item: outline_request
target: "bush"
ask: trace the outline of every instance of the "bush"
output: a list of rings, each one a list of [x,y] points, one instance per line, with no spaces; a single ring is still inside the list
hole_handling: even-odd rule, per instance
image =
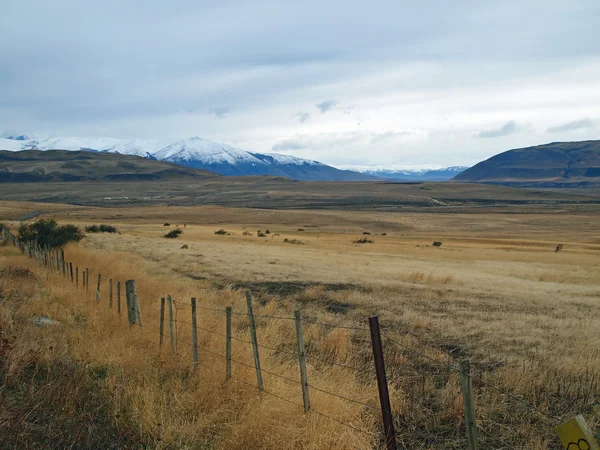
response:
[[[70,242],[78,242],[85,236],[77,226],[70,224],[59,226],[54,219],[41,219],[30,224],[21,224],[18,230],[18,239],[24,242],[34,242],[43,247],[61,247]]]
[[[179,229],[176,229],[172,230],[163,236],[166,238],[178,238],[183,232],[183,231]]]
[[[96,225],[86,226],[84,230],[88,233],[108,232],[106,233],[116,233],[118,232],[117,228],[111,225],[103,224],[99,225],[101,226]]]
[[[366,231],[361,234],[365,235],[369,235],[372,233],[368,232],[366,232]]]
[[[252,236],[253,234],[253,233],[246,231],[244,231],[243,234],[243,236]]]
[[[296,239],[291,239],[285,238],[284,241],[286,243],[294,244],[298,244],[300,245],[305,244],[301,241]]]
[[[299,232],[303,232],[306,230],[303,228],[298,228],[297,232],[298,231]]]
[[[555,253],[556,253],[562,250],[563,246],[563,244],[558,244],[557,246],[556,244]]]
[[[170,226],[170,223],[164,223],[163,227],[164,226],[166,226],[166,227]]]
[[[225,231],[227,230],[221,229],[214,232],[215,235],[229,235],[232,233]]]
[[[433,244],[434,247],[440,247],[442,246],[442,242],[440,241],[434,241]]]
[[[264,233],[260,230],[258,230],[257,235],[257,237],[266,237],[266,234]]]
[[[362,244],[373,243],[373,241],[365,237],[365,238],[358,239],[352,242],[355,244]]]

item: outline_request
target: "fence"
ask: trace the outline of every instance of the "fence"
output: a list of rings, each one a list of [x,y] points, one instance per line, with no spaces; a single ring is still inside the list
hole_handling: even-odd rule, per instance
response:
[[[432,376],[441,375],[448,377],[453,373],[459,376],[464,418],[462,443],[458,444],[473,450],[479,449],[482,434],[489,437],[494,433],[487,431],[478,423],[474,399],[473,381],[480,388],[486,388],[548,420],[556,426],[564,422],[563,418],[529,402],[521,396],[515,395],[472,373],[469,360],[461,360],[459,366],[436,359],[391,337],[385,328],[382,332],[377,316],[368,317],[368,327],[346,326],[319,321],[315,318],[303,317],[300,311],[294,311],[294,316],[255,314],[251,291],[246,291],[246,312],[234,311],[231,306],[222,309],[198,304],[195,297],[188,302],[175,301],[170,294],[160,298],[160,308],[155,315],[141,311],[135,279],[124,281],[125,305],[121,304],[122,283],[109,278],[107,305],[121,316],[123,305],[126,309],[129,326],[144,328],[145,318],[158,321],[158,328],[151,331],[157,334],[159,350],[167,346],[175,354],[179,343],[189,348],[190,362],[195,372],[199,366],[206,366],[199,357],[199,353],[224,361],[224,377],[226,382],[235,381],[303,409],[306,414],[316,414],[360,433],[370,436],[374,442],[382,443],[388,450],[397,448],[395,426],[410,431],[415,440],[435,448],[450,448],[449,444],[417,427],[411,425],[402,417],[392,411],[383,348],[390,346],[398,348],[416,361],[423,361],[440,371]],[[313,325],[327,329],[339,329],[368,336],[372,348],[373,368],[332,361],[307,353],[304,338],[304,324]],[[297,360],[299,377],[294,379],[264,368],[261,364],[261,353],[266,352],[281,352],[281,349],[259,343],[256,320],[277,321],[288,321],[295,326],[295,351],[287,355]],[[377,386],[379,407],[311,384],[307,360],[312,361],[351,371]],[[46,269],[62,275],[69,283],[87,293],[91,292],[89,268],[75,266],[65,259],[64,249],[41,248],[38,244],[21,242],[6,228],[1,229],[4,239],[20,249],[23,254],[36,260]],[[340,420],[314,408],[311,404],[310,398],[313,393],[329,396],[361,407],[381,415],[382,427],[378,430],[368,429]],[[265,374],[298,386],[298,401],[290,400],[266,388],[263,378]],[[223,331],[215,331],[198,325],[197,310],[222,316]],[[225,347],[223,353],[198,344],[198,331],[219,336],[224,339]],[[233,334],[232,320],[236,316],[246,316],[248,323],[249,341]],[[232,357],[233,342],[252,348],[253,365]],[[242,366],[255,372],[256,384],[240,377],[234,376],[233,366]],[[98,304],[102,303],[103,276],[99,273],[94,278],[94,298]],[[191,340],[180,339],[176,331],[176,325],[188,327],[191,332]],[[189,308],[190,321],[180,320],[174,311],[183,307]],[[404,377],[420,380],[425,384],[425,375],[411,374]],[[408,443],[402,443],[403,448],[412,448]]]

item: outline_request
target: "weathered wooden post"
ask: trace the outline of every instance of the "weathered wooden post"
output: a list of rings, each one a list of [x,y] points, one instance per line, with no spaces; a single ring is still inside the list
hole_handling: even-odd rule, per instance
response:
[[[101,295],[100,291],[101,281],[102,275],[99,273],[98,275],[96,293],[96,300],[99,304],[101,300]]]
[[[305,412],[311,411],[310,410],[309,387],[307,373],[304,341],[303,334],[303,330],[300,311],[296,310],[294,313],[298,351],[298,356],[300,371],[304,408]]]
[[[121,314],[121,283],[119,280],[117,283],[117,310],[119,317]]]
[[[109,280],[109,308],[111,308],[112,310],[113,302],[113,282],[112,278],[110,279]]]
[[[165,306],[165,298],[161,296],[160,313],[160,338],[159,345],[161,348],[163,344],[164,330],[164,326]]]
[[[259,390],[263,391],[264,387],[263,382],[259,356],[259,350],[257,341],[257,337],[256,328],[253,311],[252,299],[252,295],[249,289],[246,293],[247,306],[251,337],[253,349],[253,353],[256,372],[258,386]]]
[[[135,280],[128,280],[125,282],[126,288],[126,299],[128,315],[128,319],[130,326],[138,322],[138,309],[136,305],[137,301],[136,296],[136,291]]]
[[[76,268],[75,273],[76,287],[79,287],[79,269],[77,265]]]
[[[85,280],[85,288],[86,292],[89,292],[89,270],[87,267],[85,270],[85,276],[84,274]]]
[[[473,399],[472,384],[472,380],[470,370],[470,363],[467,359],[460,362],[460,374],[461,388],[463,400],[466,432],[469,450],[478,450],[478,433]]]
[[[380,403],[384,428],[386,445],[386,450],[396,450],[396,445],[395,434],[387,381],[382,344],[379,324],[377,315],[369,317],[369,324],[376,372]]]
[[[197,331],[197,319],[196,314],[197,316],[196,305],[196,298],[191,298],[192,326],[192,336],[193,350],[194,372],[197,368],[198,364],[198,352]]]
[[[231,377],[232,350],[232,307],[228,306],[226,309],[226,381],[228,381]]]
[[[170,340],[172,352],[175,352],[175,340],[174,327],[173,306],[173,302],[170,293],[167,297],[168,306],[169,318],[169,322]]]
[[[69,266],[70,280],[73,284],[74,280],[73,271],[73,267],[72,262],[69,262]]]

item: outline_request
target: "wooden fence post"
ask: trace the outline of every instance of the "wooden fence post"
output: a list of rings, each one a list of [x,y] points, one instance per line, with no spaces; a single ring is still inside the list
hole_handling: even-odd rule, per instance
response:
[[[175,340],[174,327],[173,306],[173,302],[170,293],[167,297],[168,306],[169,320],[170,341],[171,345],[172,352],[175,352]]]
[[[163,343],[164,330],[164,326],[165,306],[165,298],[161,296],[160,313],[160,336],[159,347],[162,347]]]
[[[197,325],[196,298],[191,298],[192,320],[192,334],[193,350],[194,372],[198,365],[198,353],[197,330]]]
[[[117,283],[117,310],[119,317],[121,314],[121,283],[119,280]]]
[[[73,272],[73,267],[72,262],[69,262],[69,270],[70,276],[70,280],[73,284],[74,279]]]
[[[294,312],[298,350],[298,358],[299,362],[302,387],[303,401],[305,413],[310,411],[309,387],[307,373],[304,341],[303,334],[303,330],[300,311],[296,309]]]
[[[113,302],[113,282],[112,278],[110,279],[109,280],[109,308],[111,308],[112,310]]]
[[[76,287],[79,287],[79,269],[77,265],[76,268],[75,273]]]
[[[226,309],[226,381],[228,381],[231,377],[232,350],[232,307],[228,306]]]
[[[387,381],[381,337],[379,324],[377,315],[369,317],[369,323],[373,352],[382,415],[385,435],[386,447],[387,450],[396,450],[396,445],[395,434]]]
[[[89,270],[87,267],[85,270],[85,288],[86,292],[89,292]]]
[[[478,433],[473,399],[472,384],[472,380],[470,372],[470,363],[468,360],[460,361],[460,372],[461,388],[463,400],[466,431],[469,450],[478,450]]]
[[[258,387],[263,392],[264,388],[261,369],[259,355],[259,350],[257,341],[257,337],[256,328],[253,311],[252,299],[252,295],[249,289],[246,293],[247,306],[251,337],[253,348],[253,353],[256,372]]]
[[[101,300],[101,295],[100,291],[101,281],[102,275],[99,273],[98,275],[96,293],[96,300],[99,304]]]
[[[125,282],[126,290],[126,298],[128,317],[128,321],[131,326],[137,322],[137,312],[135,302],[135,292],[136,288],[135,284],[135,280],[128,280]]]

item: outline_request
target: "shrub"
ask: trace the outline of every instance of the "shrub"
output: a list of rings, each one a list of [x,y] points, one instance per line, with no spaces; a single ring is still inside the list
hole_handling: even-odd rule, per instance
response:
[[[96,225],[86,226],[85,229],[86,232],[91,233],[105,232],[110,233],[116,233],[118,232],[117,228],[111,225],[103,224],[99,225],[101,226]]]
[[[366,231],[361,234],[365,235],[370,235],[371,233]]]
[[[385,233],[381,233],[381,236],[387,236],[387,233],[383,232]]]
[[[84,236],[81,230],[76,226],[72,224],[68,224],[59,226],[54,219],[41,219],[30,224],[21,224],[18,230],[18,239],[24,242],[35,242],[43,247],[61,247],[65,245],[69,242],[79,242]]]
[[[563,247],[563,244],[558,244],[557,246],[556,244],[555,253],[561,251]]]
[[[213,233],[216,235],[230,235],[231,233],[223,229],[220,229],[216,231]]]
[[[352,242],[355,244],[363,244],[372,243],[374,242],[366,237],[358,239]]]
[[[183,231],[179,229],[176,229],[172,230],[163,236],[166,238],[178,238],[183,232]]]
[[[266,237],[266,234],[259,230],[258,229],[257,236],[258,237]]]
[[[434,247],[440,247],[442,246],[442,242],[440,241],[434,241],[433,244]]]
[[[265,232],[266,235],[267,233],[267,235],[271,233],[270,230],[267,229]]]
[[[243,234],[243,236],[252,236],[253,234],[253,233],[246,231],[244,231]]]
[[[298,228],[297,232],[298,230],[298,232],[302,232],[306,230],[303,228]]]
[[[163,227],[164,226],[166,227],[170,226],[170,223],[164,223]]]
[[[301,241],[296,239],[291,239],[285,238],[284,241],[285,243],[296,244],[305,244]]]

